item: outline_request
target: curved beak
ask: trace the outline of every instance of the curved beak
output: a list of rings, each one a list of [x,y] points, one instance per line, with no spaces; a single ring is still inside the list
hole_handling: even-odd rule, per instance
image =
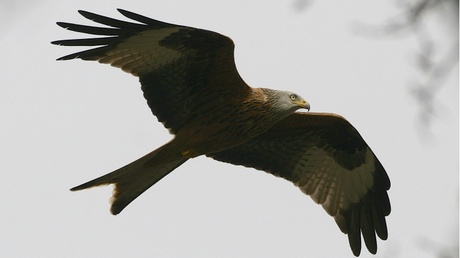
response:
[[[296,104],[302,108],[307,109],[309,112],[310,108],[310,104],[304,99],[300,99],[302,100],[296,101],[298,102],[294,104]]]

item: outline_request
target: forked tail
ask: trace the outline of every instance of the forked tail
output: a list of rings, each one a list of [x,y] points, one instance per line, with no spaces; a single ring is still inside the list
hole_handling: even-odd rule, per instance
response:
[[[114,184],[114,191],[111,200],[111,212],[114,216],[119,213],[136,198],[146,190],[183,163],[189,159],[177,153],[168,143],[150,153],[131,163],[117,170],[83,184],[70,189],[72,191],[76,191],[103,185]]]

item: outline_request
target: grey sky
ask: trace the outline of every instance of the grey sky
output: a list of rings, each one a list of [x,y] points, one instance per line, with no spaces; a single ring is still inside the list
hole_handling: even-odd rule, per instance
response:
[[[48,0],[33,4],[0,5],[6,26],[0,29],[1,68],[0,87],[0,116],[3,120],[0,133],[1,176],[0,257],[319,257],[353,257],[347,239],[324,210],[290,183],[263,172],[200,158],[187,162],[138,198],[118,216],[110,216],[108,199],[113,188],[105,187],[73,193],[67,189],[127,164],[168,141],[171,137],[148,109],[136,78],[110,66],[78,60],[56,63],[55,58],[74,52],[77,48],[52,46],[49,41],[83,36],[61,29],[54,23],[58,21],[93,24],[76,13],[80,9],[120,18],[115,8],[122,8],[164,21],[213,30],[231,37],[236,45],[236,62],[241,75],[249,85],[295,91],[307,99],[314,110],[341,114],[355,126],[386,168],[392,182],[389,192],[393,210],[388,218],[389,240],[379,242],[378,255],[372,256],[364,249],[360,257],[434,257],[438,247],[452,247],[458,240],[458,71],[452,74],[437,97],[439,115],[433,123],[431,141],[424,142],[416,131],[419,107],[409,94],[408,85],[418,74],[411,64],[411,52],[418,46],[414,38],[371,39],[354,34],[351,25],[358,21],[373,24],[385,21],[395,10],[391,4],[365,1],[316,1],[300,13],[294,9],[294,1],[190,1],[87,1],[69,2]]]

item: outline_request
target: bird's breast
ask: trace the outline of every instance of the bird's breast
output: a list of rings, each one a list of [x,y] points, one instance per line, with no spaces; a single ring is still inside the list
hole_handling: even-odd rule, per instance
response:
[[[184,156],[191,157],[222,151],[236,146],[251,140],[269,129],[280,120],[270,112],[270,110],[262,105],[249,107],[245,105],[235,108],[223,108],[214,112],[208,116],[195,120],[186,127],[182,128],[175,136],[183,142],[183,148],[182,152]]]

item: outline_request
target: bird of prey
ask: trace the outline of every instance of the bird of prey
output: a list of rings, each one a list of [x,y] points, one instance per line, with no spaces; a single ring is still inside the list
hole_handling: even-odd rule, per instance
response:
[[[391,209],[387,191],[390,187],[390,180],[382,165],[354,127],[341,116],[329,113],[294,112],[299,109],[310,109],[309,103],[295,93],[264,88],[252,88],[245,83],[238,73],[234,60],[234,45],[231,39],[216,32],[162,22],[124,10],[118,9],[120,13],[135,22],[123,21],[84,11],[78,11],[83,17],[107,26],[99,27],[57,22],[59,26],[72,31],[98,35],[94,38],[75,39],[52,41],[53,44],[67,46],[88,46],[93,48],[62,57],[57,60],[79,59],[96,61],[114,66],[139,78],[144,97],[153,113],[174,136],[171,141],[124,167],[71,189],[75,191],[97,186],[113,184],[114,190],[111,206],[111,213],[116,215],[143,192],[189,159],[202,155],[220,161],[262,170],[290,181],[324,208],[335,220],[342,232],[348,235],[349,243],[354,255],[359,256],[361,249],[361,234],[368,250],[375,255],[377,248],[376,236],[385,241],[388,235],[386,219]]]

